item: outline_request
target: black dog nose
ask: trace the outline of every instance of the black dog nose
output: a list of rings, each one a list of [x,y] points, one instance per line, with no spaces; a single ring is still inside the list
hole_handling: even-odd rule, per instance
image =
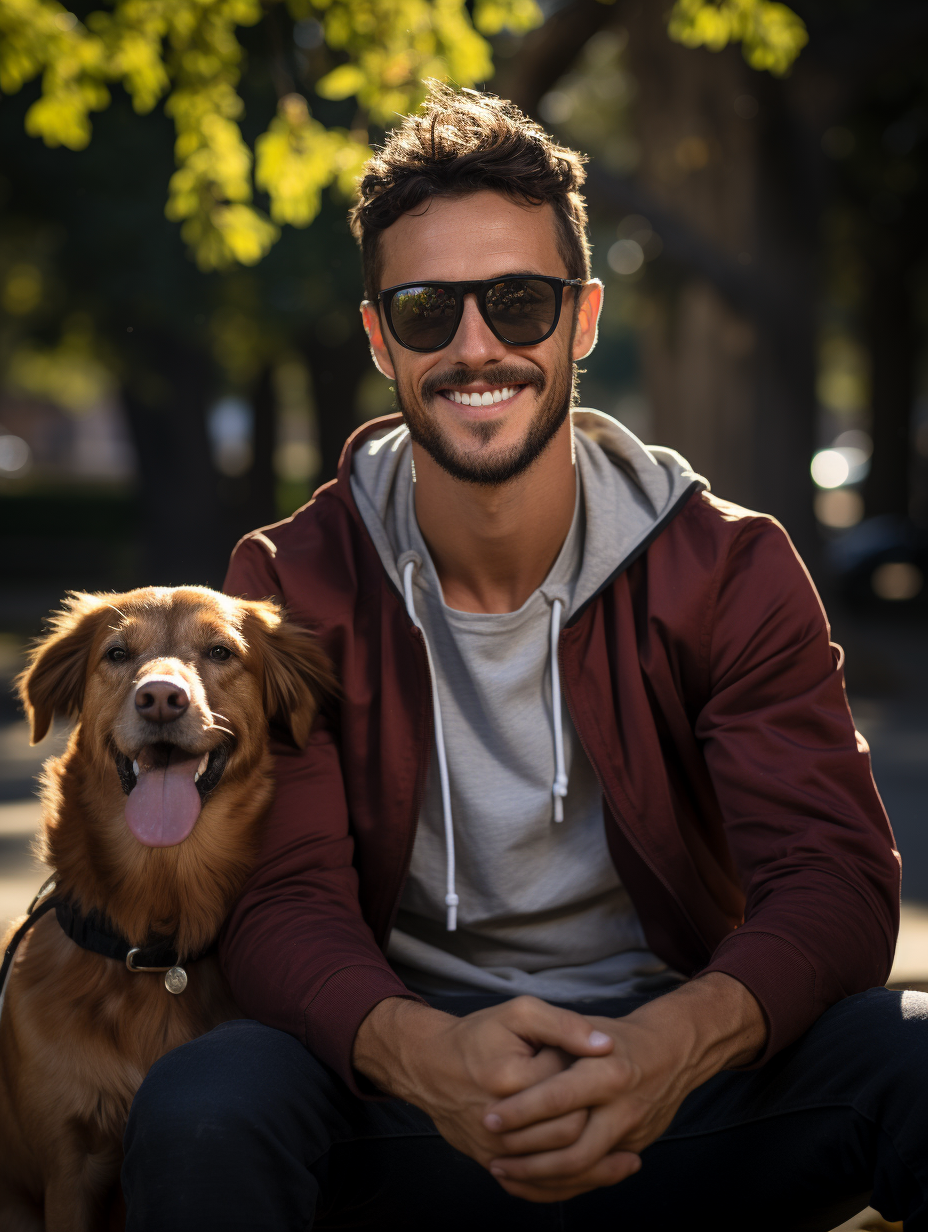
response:
[[[183,715],[190,703],[186,691],[177,683],[164,680],[150,680],[140,683],[135,696],[135,706],[141,717],[157,723],[171,722]]]

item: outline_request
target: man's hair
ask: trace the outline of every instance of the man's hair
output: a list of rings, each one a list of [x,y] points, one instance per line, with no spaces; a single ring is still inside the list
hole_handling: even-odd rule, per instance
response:
[[[579,190],[585,178],[584,156],[556,142],[513,104],[495,96],[470,90],[457,91],[432,81],[422,107],[389,133],[383,147],[372,155],[359,186],[359,199],[349,214],[352,233],[360,245],[366,298],[374,301],[379,291],[381,270],[380,235],[400,217],[435,197],[463,196],[481,190],[493,190],[529,204],[551,203],[554,211],[558,249],[570,278],[590,278],[590,258],[585,201]]]

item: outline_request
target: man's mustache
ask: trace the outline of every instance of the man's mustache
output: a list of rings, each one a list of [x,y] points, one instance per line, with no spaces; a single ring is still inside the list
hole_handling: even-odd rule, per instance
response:
[[[510,364],[502,364],[495,367],[478,370],[470,370],[459,368],[450,369],[443,373],[432,373],[424,379],[420,388],[420,395],[423,400],[431,400],[441,388],[460,387],[476,383],[483,383],[500,386],[527,385],[532,387],[540,393],[544,390],[546,383],[544,376],[537,368],[524,368]]]

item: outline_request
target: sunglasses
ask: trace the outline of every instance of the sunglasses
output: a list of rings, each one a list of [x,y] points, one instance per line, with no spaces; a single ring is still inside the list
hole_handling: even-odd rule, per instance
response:
[[[584,287],[584,280],[544,276],[512,276],[478,281],[405,283],[380,291],[379,296],[391,334],[400,345],[416,352],[429,352],[442,349],[450,343],[461,321],[465,296],[474,293],[482,317],[495,337],[505,344],[519,347],[540,344],[556,330],[561,310],[563,287]]]

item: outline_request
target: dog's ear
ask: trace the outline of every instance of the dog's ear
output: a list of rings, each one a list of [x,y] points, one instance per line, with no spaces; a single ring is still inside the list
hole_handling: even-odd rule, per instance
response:
[[[87,657],[101,621],[111,609],[104,596],[70,592],[63,603],[62,609],[49,618],[49,631],[30,649],[28,665],[16,679],[15,684],[31,727],[31,742],[34,746],[45,736],[55,716],[71,719],[80,714],[86,678]]]
[[[242,634],[260,658],[265,709],[270,722],[287,726],[295,744],[301,748],[305,746],[321,701],[326,695],[336,690],[336,682],[330,661],[313,634],[306,628],[290,621],[276,604],[270,601],[245,601],[248,612]]]

